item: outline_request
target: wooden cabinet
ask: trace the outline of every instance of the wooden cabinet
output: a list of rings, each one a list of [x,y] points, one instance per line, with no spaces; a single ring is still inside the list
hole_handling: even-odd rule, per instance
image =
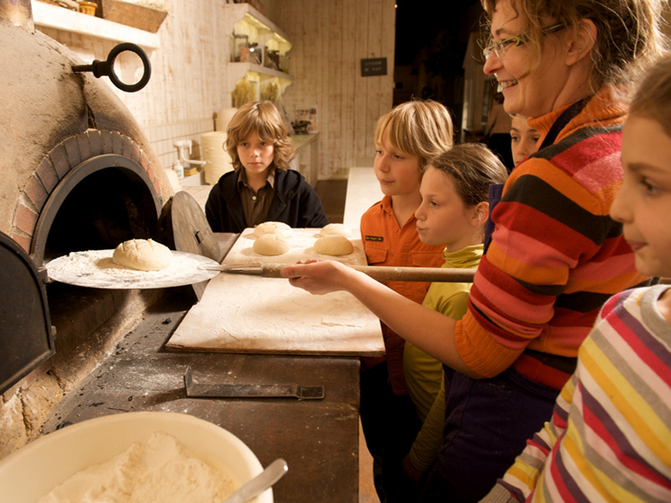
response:
[[[282,31],[261,13],[247,3],[224,5],[226,17],[225,27],[230,39],[229,49],[228,80],[228,88],[232,93],[240,79],[245,79],[252,84],[254,91],[254,99],[261,99],[267,91],[267,86],[276,85],[281,95],[293,81],[293,77],[287,72],[287,54],[292,46]],[[256,44],[251,53],[243,50],[241,55],[240,46],[246,43],[252,46]]]

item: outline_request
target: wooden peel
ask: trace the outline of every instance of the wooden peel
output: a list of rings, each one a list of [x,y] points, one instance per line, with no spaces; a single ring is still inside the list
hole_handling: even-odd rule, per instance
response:
[[[378,266],[363,266],[351,265],[348,266],[369,276],[378,281],[411,281],[434,282],[472,282],[475,273],[475,269],[408,267]],[[224,264],[217,267],[220,272],[231,274],[238,274],[258,276],[270,278],[281,278],[280,271],[285,267],[292,264],[257,263],[253,264]]]

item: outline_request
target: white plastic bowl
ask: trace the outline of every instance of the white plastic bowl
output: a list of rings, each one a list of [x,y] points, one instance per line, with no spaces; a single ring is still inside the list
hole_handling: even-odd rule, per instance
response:
[[[162,431],[176,438],[195,455],[230,474],[237,487],[263,471],[262,465],[250,449],[238,438],[226,430],[210,422],[185,414],[165,412],[130,412],[101,417],[74,424],[41,437],[15,452],[0,460],[0,492],[2,501],[17,503],[32,503],[81,470],[93,465],[106,461],[123,452],[133,443],[147,440],[155,431]],[[268,489],[256,499],[256,503],[273,503],[272,489]]]

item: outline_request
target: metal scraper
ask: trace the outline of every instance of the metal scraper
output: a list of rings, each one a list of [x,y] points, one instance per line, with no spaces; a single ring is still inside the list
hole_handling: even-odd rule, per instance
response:
[[[191,367],[187,367],[184,376],[185,387],[187,396],[192,397],[242,398],[295,398],[299,400],[315,400],[324,398],[324,386],[303,386],[296,384],[201,384],[193,381]]]

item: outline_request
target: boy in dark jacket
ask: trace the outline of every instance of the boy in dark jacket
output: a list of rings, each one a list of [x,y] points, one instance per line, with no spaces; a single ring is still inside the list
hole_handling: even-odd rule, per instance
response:
[[[228,127],[225,147],[233,161],[234,171],[225,173],[211,190],[205,208],[208,221],[214,232],[229,232],[238,233],[248,227],[253,227],[265,221],[281,221],[294,228],[323,227],[328,223],[319,198],[313,189],[299,172],[287,168],[293,151],[289,141],[283,119],[274,105],[268,101],[246,103],[234,115]]]

